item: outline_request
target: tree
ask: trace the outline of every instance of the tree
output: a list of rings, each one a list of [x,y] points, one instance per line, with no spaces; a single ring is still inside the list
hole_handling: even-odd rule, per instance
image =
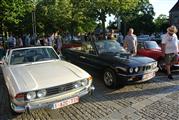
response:
[[[3,32],[6,28],[7,31],[8,27],[7,26],[14,24],[15,24],[16,27],[20,21],[21,22],[26,12],[26,11],[30,10],[30,9],[29,5],[25,4],[24,1],[25,0],[1,0],[0,8],[1,12],[0,17],[0,21],[2,26],[2,30]]]
[[[126,16],[129,18],[124,20],[127,21],[128,25],[128,27],[133,27],[135,28],[135,32],[138,33],[143,33],[148,34],[152,33],[155,27],[153,21],[155,13],[154,12],[152,4],[149,3],[149,0],[139,0],[138,6],[136,8],[132,13],[131,11],[130,18],[128,17],[130,16]]]
[[[67,31],[73,34],[79,32],[90,31],[95,28],[95,24],[96,25],[94,17],[90,16],[87,11],[88,9],[88,1],[84,0],[57,0],[52,3],[48,3],[44,2],[39,3],[37,7],[37,26],[40,31],[45,31],[46,33],[58,31],[60,29]]]
[[[136,7],[139,0],[91,0],[89,5],[91,8],[90,7],[89,12],[93,13],[96,17],[96,19],[102,22],[103,32],[103,37],[105,34],[105,27],[106,15],[109,14],[109,15],[112,14],[118,16],[125,12],[125,13],[133,9],[130,8],[134,8]]]
[[[169,25],[169,21],[168,18],[169,20],[168,16],[162,14],[158,16],[154,21],[156,27],[156,31],[154,32],[164,32]]]

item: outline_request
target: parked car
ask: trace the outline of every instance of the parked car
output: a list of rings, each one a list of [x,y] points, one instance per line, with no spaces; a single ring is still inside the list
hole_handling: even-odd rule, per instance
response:
[[[79,47],[81,46],[81,41],[78,37],[74,36],[73,35],[73,39],[71,36],[67,36],[63,38],[62,45],[62,49],[66,48]]]
[[[147,41],[151,40],[150,36],[148,35],[141,35],[137,36],[138,43],[139,42]]]
[[[156,43],[160,45],[162,40],[161,35],[156,35],[152,40],[158,42]]]
[[[165,68],[164,57],[163,59],[161,48],[157,43],[156,41],[146,41],[138,43],[137,55],[142,56],[144,56],[152,58],[156,60],[157,62],[158,60],[158,65],[160,70],[164,70]],[[178,57],[178,62],[172,66],[172,70],[175,71],[179,70],[179,54]]]
[[[158,71],[157,63],[154,59],[146,57],[138,57],[132,56],[127,52],[125,50],[117,41],[113,40],[102,40],[98,41],[82,42],[82,47],[72,48],[66,49],[62,52],[66,59],[71,61],[73,63],[78,65],[82,65],[92,67],[99,70],[103,72],[103,77],[104,83],[107,87],[111,88],[115,88],[122,84],[128,83],[130,81],[136,82],[140,82],[148,80],[154,77],[156,72]]]
[[[42,108],[46,108],[55,109],[59,108],[79,102],[79,98],[91,92],[94,88],[92,84],[92,78],[87,72],[76,66],[72,64],[61,59],[56,53],[52,47],[48,46],[40,46],[36,47],[17,48],[6,51],[6,57],[3,57],[3,62],[1,65],[2,70],[5,81],[9,94],[10,105],[13,111],[18,113],[31,110],[31,109]]]

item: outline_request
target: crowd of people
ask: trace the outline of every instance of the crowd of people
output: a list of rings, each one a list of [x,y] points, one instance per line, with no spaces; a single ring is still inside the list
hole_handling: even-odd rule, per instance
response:
[[[37,36],[32,35],[32,36],[29,34],[25,34],[21,36],[16,37],[11,33],[9,37],[7,39],[7,44],[5,48],[4,49],[9,49],[19,47],[27,47],[37,45],[42,45],[42,46],[46,45],[54,47],[54,49],[58,52],[56,53],[60,53],[64,41],[64,37],[68,37],[66,38],[69,39],[68,36],[72,36],[70,34],[66,34],[63,36],[62,37],[59,33],[55,34],[49,34],[49,35],[37,38]],[[137,37],[134,33],[134,29],[130,27],[127,34],[124,38],[123,35],[120,33],[119,32],[117,38],[113,30],[109,33],[104,35],[105,34],[101,33],[97,35],[93,32],[86,34],[80,35],[79,33],[77,36],[78,39],[84,41],[93,41],[105,39],[113,40],[114,39],[120,43],[126,50],[127,51],[133,55],[136,55],[137,53]],[[177,61],[178,51],[179,51],[178,40],[176,33],[178,31],[176,27],[172,25],[173,26],[168,27],[167,29],[167,33],[162,36],[162,51],[164,59],[166,64],[166,68],[168,77],[168,79],[173,79],[173,76],[171,75],[171,71],[170,69],[173,64]],[[4,46],[3,45],[2,40],[0,43],[0,47],[2,50]]]

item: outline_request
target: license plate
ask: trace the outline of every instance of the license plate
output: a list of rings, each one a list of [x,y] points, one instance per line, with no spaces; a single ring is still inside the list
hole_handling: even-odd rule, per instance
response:
[[[143,76],[142,80],[148,80],[154,77],[155,76],[155,72],[151,72],[153,73],[149,73],[144,75]]]
[[[61,101],[57,103],[54,103],[52,109],[56,109],[64,107],[72,104],[80,102],[79,101],[79,97],[77,97],[79,96],[75,97]]]

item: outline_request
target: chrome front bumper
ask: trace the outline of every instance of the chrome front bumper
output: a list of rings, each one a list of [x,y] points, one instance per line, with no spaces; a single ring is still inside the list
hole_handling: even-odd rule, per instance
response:
[[[118,76],[127,77],[125,78],[129,77],[138,76],[146,74],[153,72],[157,72],[159,69],[157,66],[155,69],[148,71],[144,73],[135,74],[131,74],[129,75],[130,74],[125,74],[117,73]]]
[[[72,92],[64,93],[63,95],[59,95],[59,94],[53,96],[49,96],[46,98],[32,101],[28,102],[25,106],[19,106],[15,104],[12,101],[11,103],[11,107],[15,112],[20,113],[34,109],[43,108],[47,108],[52,109],[53,104],[64,100],[70,98],[77,96],[79,97],[83,96],[87,94],[90,94],[90,96],[93,92],[95,88],[92,84],[91,86],[83,88],[83,89],[76,90]]]
[[[157,66],[155,69],[148,71],[144,73],[134,74],[129,75],[123,74],[117,74],[120,80],[124,82],[143,82],[151,79],[155,77],[155,74],[152,78],[148,79],[144,79],[141,77],[147,74],[154,73],[156,73],[159,69]]]

